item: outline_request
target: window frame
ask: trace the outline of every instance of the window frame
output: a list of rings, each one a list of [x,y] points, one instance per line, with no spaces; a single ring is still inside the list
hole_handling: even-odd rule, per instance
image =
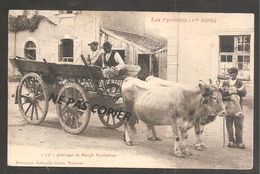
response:
[[[32,60],[36,60],[37,58],[37,53],[36,46],[35,42],[34,42],[30,40],[29,40],[25,42],[24,47],[24,54],[25,58]],[[35,57],[34,57],[30,54],[29,53],[30,56],[27,55],[29,54],[25,51],[33,51],[35,55]],[[27,48],[27,44],[31,42],[32,43],[34,47],[30,47],[30,46],[29,44]]]
[[[62,39],[61,38],[58,50],[59,52],[58,57],[58,61],[61,62],[74,62],[74,40],[72,39],[64,39],[66,38]],[[72,50],[72,56],[64,56],[64,52],[63,51],[64,49],[63,44],[65,43],[62,43],[66,40],[70,40],[72,45],[71,52]]]
[[[227,68],[224,68],[224,71],[223,68],[223,64],[225,64],[229,67],[230,66],[236,67],[240,70],[238,71],[248,71],[249,73],[249,77],[241,77],[242,80],[249,80],[250,82],[251,77],[250,73],[251,73],[252,70],[251,70],[252,56],[251,49],[252,39],[252,35],[247,33],[247,34],[242,33],[244,34],[231,35],[233,34],[218,35],[219,42],[218,55],[218,75],[224,74],[227,75]],[[234,51],[232,52],[221,52],[221,43],[220,38],[225,36],[230,37],[230,36],[234,38]],[[221,61],[221,56],[223,56],[224,55],[232,55],[232,62],[228,62],[226,57],[226,61]],[[242,42],[240,45],[238,40],[240,36],[242,39],[242,41],[244,37],[249,37],[249,41],[248,43]],[[242,43],[242,48],[244,49],[246,44],[250,45],[249,46],[249,50],[245,51],[245,50],[240,51],[238,50],[238,46],[241,45]],[[242,61],[239,61],[238,58],[239,56],[243,56]],[[244,57],[248,57],[247,56],[249,57],[249,61],[247,62],[246,62]],[[230,63],[230,65],[227,64]]]

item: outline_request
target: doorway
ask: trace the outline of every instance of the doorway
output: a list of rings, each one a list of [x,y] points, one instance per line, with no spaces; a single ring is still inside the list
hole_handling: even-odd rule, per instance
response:
[[[141,68],[140,73],[139,71],[138,77],[139,79],[144,80],[150,75],[151,69],[151,65],[150,54],[138,54],[138,64]]]

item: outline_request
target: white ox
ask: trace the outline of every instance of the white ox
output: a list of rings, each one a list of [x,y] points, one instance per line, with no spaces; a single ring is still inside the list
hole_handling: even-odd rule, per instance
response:
[[[125,126],[124,139],[127,145],[133,145],[129,133],[129,127],[133,128],[135,123],[133,120],[135,115],[136,117],[148,125],[171,125],[173,133],[174,147],[174,154],[178,157],[184,157],[184,155],[191,155],[191,154],[185,144],[188,129],[193,126],[195,118],[204,115],[209,115],[216,116],[217,114],[226,112],[220,94],[217,89],[211,88],[201,81],[194,87],[187,87],[181,84],[173,86],[155,86],[148,83],[132,77],[130,77],[125,79],[122,85],[122,90],[125,106],[127,111],[132,113],[132,119],[130,116],[130,120],[126,121],[124,125]]]
[[[193,118],[194,128],[195,133],[196,137],[195,149],[200,151],[206,148],[206,146],[202,141],[202,140],[201,136],[204,130],[204,127],[205,125],[214,121],[216,117],[216,115],[211,115],[213,114],[207,115],[207,111],[206,113],[204,109],[204,112],[200,112],[201,115],[195,115],[197,116]],[[187,86],[186,85],[171,81],[167,81],[153,76],[149,76],[144,80],[147,82],[151,84],[151,85],[155,85],[165,87],[169,87],[182,86],[183,88],[187,88]],[[153,137],[148,139],[152,140],[161,140],[157,136],[155,129],[153,125],[149,125],[148,127],[147,125],[149,137]],[[223,115],[227,113],[222,113],[218,115],[225,116]],[[212,83],[212,80],[209,81]],[[221,88],[220,91],[221,93]]]

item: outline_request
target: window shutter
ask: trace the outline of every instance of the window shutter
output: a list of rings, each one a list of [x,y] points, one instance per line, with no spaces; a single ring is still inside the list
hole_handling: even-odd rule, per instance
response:
[[[82,53],[82,45],[81,40],[74,40],[74,49],[73,53],[74,51],[73,59],[74,57],[74,62],[77,64],[82,64],[81,58],[80,57]]]
[[[63,57],[63,48],[61,43],[59,43],[58,46],[58,61],[61,61],[61,57]]]
[[[50,58],[52,62],[58,62],[59,58],[58,55],[59,57],[59,48],[58,50],[59,46],[59,41],[54,39],[52,39],[51,42],[51,58]]]

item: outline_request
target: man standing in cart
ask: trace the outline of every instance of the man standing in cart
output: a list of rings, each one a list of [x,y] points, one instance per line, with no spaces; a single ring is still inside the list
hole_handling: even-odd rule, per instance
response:
[[[112,44],[109,42],[105,42],[102,47],[104,49],[103,62],[102,69],[103,67],[103,76],[107,78],[111,78],[116,76],[118,75],[120,70],[125,66],[125,64],[119,53],[113,50],[112,49]]]

